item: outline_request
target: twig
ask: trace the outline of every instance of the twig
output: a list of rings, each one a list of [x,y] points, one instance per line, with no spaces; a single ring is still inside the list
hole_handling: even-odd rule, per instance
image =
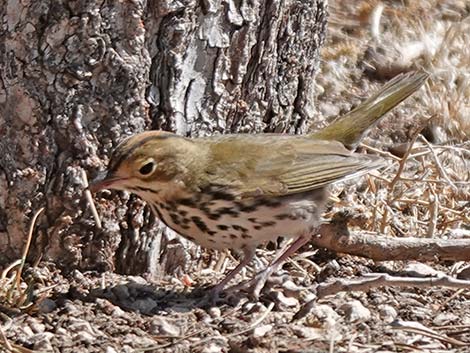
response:
[[[7,276],[10,271],[15,267],[21,264],[21,259],[18,259],[12,263],[3,270],[1,274],[0,279],[5,280]]]
[[[12,347],[3,330],[3,328],[1,324],[0,327],[0,335],[4,343],[7,350],[9,351],[13,351],[13,347]]]
[[[403,330],[409,332],[415,333],[432,338],[433,338],[451,345],[461,347],[468,346],[469,344],[456,339],[444,336],[428,328],[423,325],[416,322],[402,321],[394,321],[389,325],[394,329],[398,329]]]
[[[447,181],[450,186],[454,189],[454,191],[458,189],[456,185],[452,182],[443,167],[438,157],[437,156],[435,151],[433,147],[427,140],[424,136],[420,135],[421,140],[426,144],[430,151],[435,161],[438,170],[441,177]]]
[[[417,139],[420,133],[416,133],[410,143],[402,159],[400,160],[399,165],[397,172],[395,176],[390,183],[388,187],[389,189],[389,197],[387,201],[389,205],[392,200],[391,194],[396,184],[400,179],[401,175],[404,170],[406,162],[412,150],[413,146]],[[388,223],[388,219],[389,209],[385,207],[382,217],[382,221],[380,227],[380,232],[385,234],[385,230]]]
[[[386,152],[368,145],[363,143],[362,142],[359,146],[369,150],[379,155],[390,158],[398,162],[402,161],[401,160],[401,158],[396,156],[389,152]]]
[[[402,181],[415,182],[429,183],[440,184],[448,184],[448,182],[444,180],[430,179],[426,179],[410,178],[402,177],[401,179]],[[462,185],[467,186],[465,185],[470,185],[470,182],[468,181],[453,181],[453,184],[458,185]],[[374,177],[378,177],[379,178],[380,177],[376,176]]]
[[[451,301],[456,297],[463,293],[468,288],[462,288],[458,290],[450,296],[444,300],[444,302],[438,305],[438,306],[435,310],[434,308],[434,312],[438,312],[444,307]]]
[[[27,254],[28,254],[36,221],[39,215],[43,212],[44,208],[40,208],[34,215],[31,222],[28,234],[27,239],[23,252],[20,265],[16,273],[16,286],[18,291],[20,291],[20,288],[21,276],[26,260]]]
[[[412,277],[396,277],[386,274],[371,273],[359,278],[347,279],[339,279],[332,282],[319,284],[316,288],[316,298],[304,305],[294,316],[294,320],[300,319],[309,313],[318,300],[330,295],[336,294],[340,292],[363,291],[367,291],[371,289],[384,286],[393,287],[412,287],[427,288],[439,286],[440,287],[455,288],[459,289],[463,288],[470,289],[470,281],[456,279],[446,275],[437,277],[422,278]]]
[[[379,235],[375,233],[371,235],[356,233],[349,233],[343,224],[338,223],[334,224],[329,223],[321,226],[320,234],[315,236],[310,239],[310,244],[315,247],[324,248],[334,252],[364,257],[378,261],[407,260],[434,261],[444,260],[457,261],[470,261],[470,239],[451,239],[429,238],[407,237],[402,238]]]
[[[219,272],[223,272],[222,269],[225,268],[224,264],[228,254],[228,250],[223,250],[225,251],[220,252],[216,263],[214,267],[214,271]]]
[[[434,189],[435,188],[431,186],[429,189],[430,191],[429,213],[429,220],[427,232],[427,236],[431,238],[432,237],[434,236],[437,225],[439,213],[439,199]]]
[[[329,346],[329,353],[334,353],[334,345],[335,339],[334,335],[330,335]]]
[[[384,8],[383,4],[379,2],[375,7],[372,12],[370,16],[371,36],[378,41],[380,41],[380,22]]]
[[[100,229],[102,228],[102,224],[98,213],[96,209],[92,195],[88,187],[89,185],[86,173],[83,169],[81,171],[82,177],[85,187],[84,193],[91,210],[93,217],[94,217],[97,228]]]
[[[328,295],[332,295],[344,291],[367,291],[371,289],[384,286],[393,287],[416,287],[420,288],[443,287],[458,289],[470,289],[470,281],[457,279],[446,275],[426,278],[416,277],[397,277],[387,274],[371,273],[364,276],[364,277],[352,279],[339,279],[331,283],[323,283],[318,285],[317,290],[317,298],[320,299]]]
[[[427,201],[417,199],[401,198],[394,201],[397,201],[395,202],[409,203],[421,205],[425,206],[429,206],[430,203]],[[466,217],[466,215],[461,211],[455,210],[447,207],[441,206],[440,209],[447,212],[460,216],[465,220],[470,222],[470,218]]]

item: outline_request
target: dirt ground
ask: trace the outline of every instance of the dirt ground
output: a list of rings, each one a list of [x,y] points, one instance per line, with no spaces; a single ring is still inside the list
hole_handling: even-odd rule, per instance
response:
[[[316,298],[317,286],[339,279],[357,279],[376,273],[421,279],[447,275],[468,280],[465,262],[439,261],[423,263],[398,261],[379,262],[306,246],[299,254],[288,261],[266,286],[258,301],[241,291],[230,291],[217,305],[209,305],[198,286],[213,284],[223,276],[216,268],[218,256],[208,251],[194,267],[202,271],[155,280],[144,276],[126,276],[113,273],[75,272],[64,275],[51,262],[25,268],[22,284],[34,283],[34,306],[20,310],[7,303],[14,296],[4,288],[0,311],[0,351],[37,352],[202,352],[206,353],[321,352],[470,352],[470,293],[468,289],[445,288],[439,285],[373,286],[364,291],[341,291],[317,300],[308,312],[295,316],[306,303]],[[468,136],[470,129],[470,48],[470,4],[466,1],[386,1],[384,9],[378,1],[336,1],[330,3],[330,23],[317,82],[317,113],[327,119],[348,111],[395,74],[421,68],[432,74],[426,87],[392,112],[371,134],[362,149],[376,148],[391,164],[385,171],[332,187],[332,200],[324,218],[331,219],[336,213],[346,211],[355,216],[351,228],[373,236],[379,233],[392,237],[470,238],[470,158]],[[408,147],[402,144],[415,135],[419,127],[428,140],[419,137],[402,170],[400,159],[391,157],[389,151],[396,152]],[[249,278],[275,255],[269,247],[258,251],[258,261],[236,279]],[[229,256],[218,264],[225,270],[237,263]],[[5,281],[10,273],[6,269],[1,280]]]

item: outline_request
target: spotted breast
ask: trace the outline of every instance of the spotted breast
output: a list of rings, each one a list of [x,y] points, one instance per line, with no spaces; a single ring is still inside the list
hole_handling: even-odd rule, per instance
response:
[[[184,237],[205,247],[219,250],[226,249],[239,249],[254,248],[259,245],[282,236],[289,237],[297,237],[301,234],[309,233],[318,225],[320,217],[319,210],[322,210],[326,199],[326,193],[324,189],[317,189],[302,193],[273,198],[260,197],[238,200],[232,194],[216,191],[202,192],[195,195],[176,199],[170,201],[156,198],[150,191],[135,190],[139,196],[148,201],[156,215],[168,226]]]

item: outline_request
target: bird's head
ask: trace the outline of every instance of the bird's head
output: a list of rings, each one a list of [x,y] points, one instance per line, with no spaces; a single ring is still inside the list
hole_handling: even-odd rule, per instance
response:
[[[118,145],[112,155],[107,169],[101,173],[90,185],[90,191],[95,192],[105,189],[109,189],[124,190],[139,193],[141,189],[158,191],[163,186],[177,181],[183,177],[186,171],[185,164],[185,159],[189,154],[184,151],[191,149],[192,142],[185,138],[171,133],[158,131],[149,131],[128,138]]]

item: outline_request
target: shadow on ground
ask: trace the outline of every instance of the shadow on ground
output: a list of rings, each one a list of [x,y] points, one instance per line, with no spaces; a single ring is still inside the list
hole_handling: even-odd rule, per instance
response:
[[[71,287],[68,293],[60,295],[63,297],[57,299],[80,300],[84,302],[96,302],[97,299],[105,299],[122,309],[129,312],[134,312],[150,316],[158,314],[176,312],[182,313],[191,311],[196,308],[208,309],[213,306],[227,305],[230,306],[236,306],[245,296],[244,292],[234,293],[218,298],[216,302],[212,301],[208,294],[207,288],[196,288],[192,290],[185,291],[162,288],[153,285],[131,282],[122,284],[114,285],[103,288],[93,288],[87,293],[81,292],[74,287]]]

